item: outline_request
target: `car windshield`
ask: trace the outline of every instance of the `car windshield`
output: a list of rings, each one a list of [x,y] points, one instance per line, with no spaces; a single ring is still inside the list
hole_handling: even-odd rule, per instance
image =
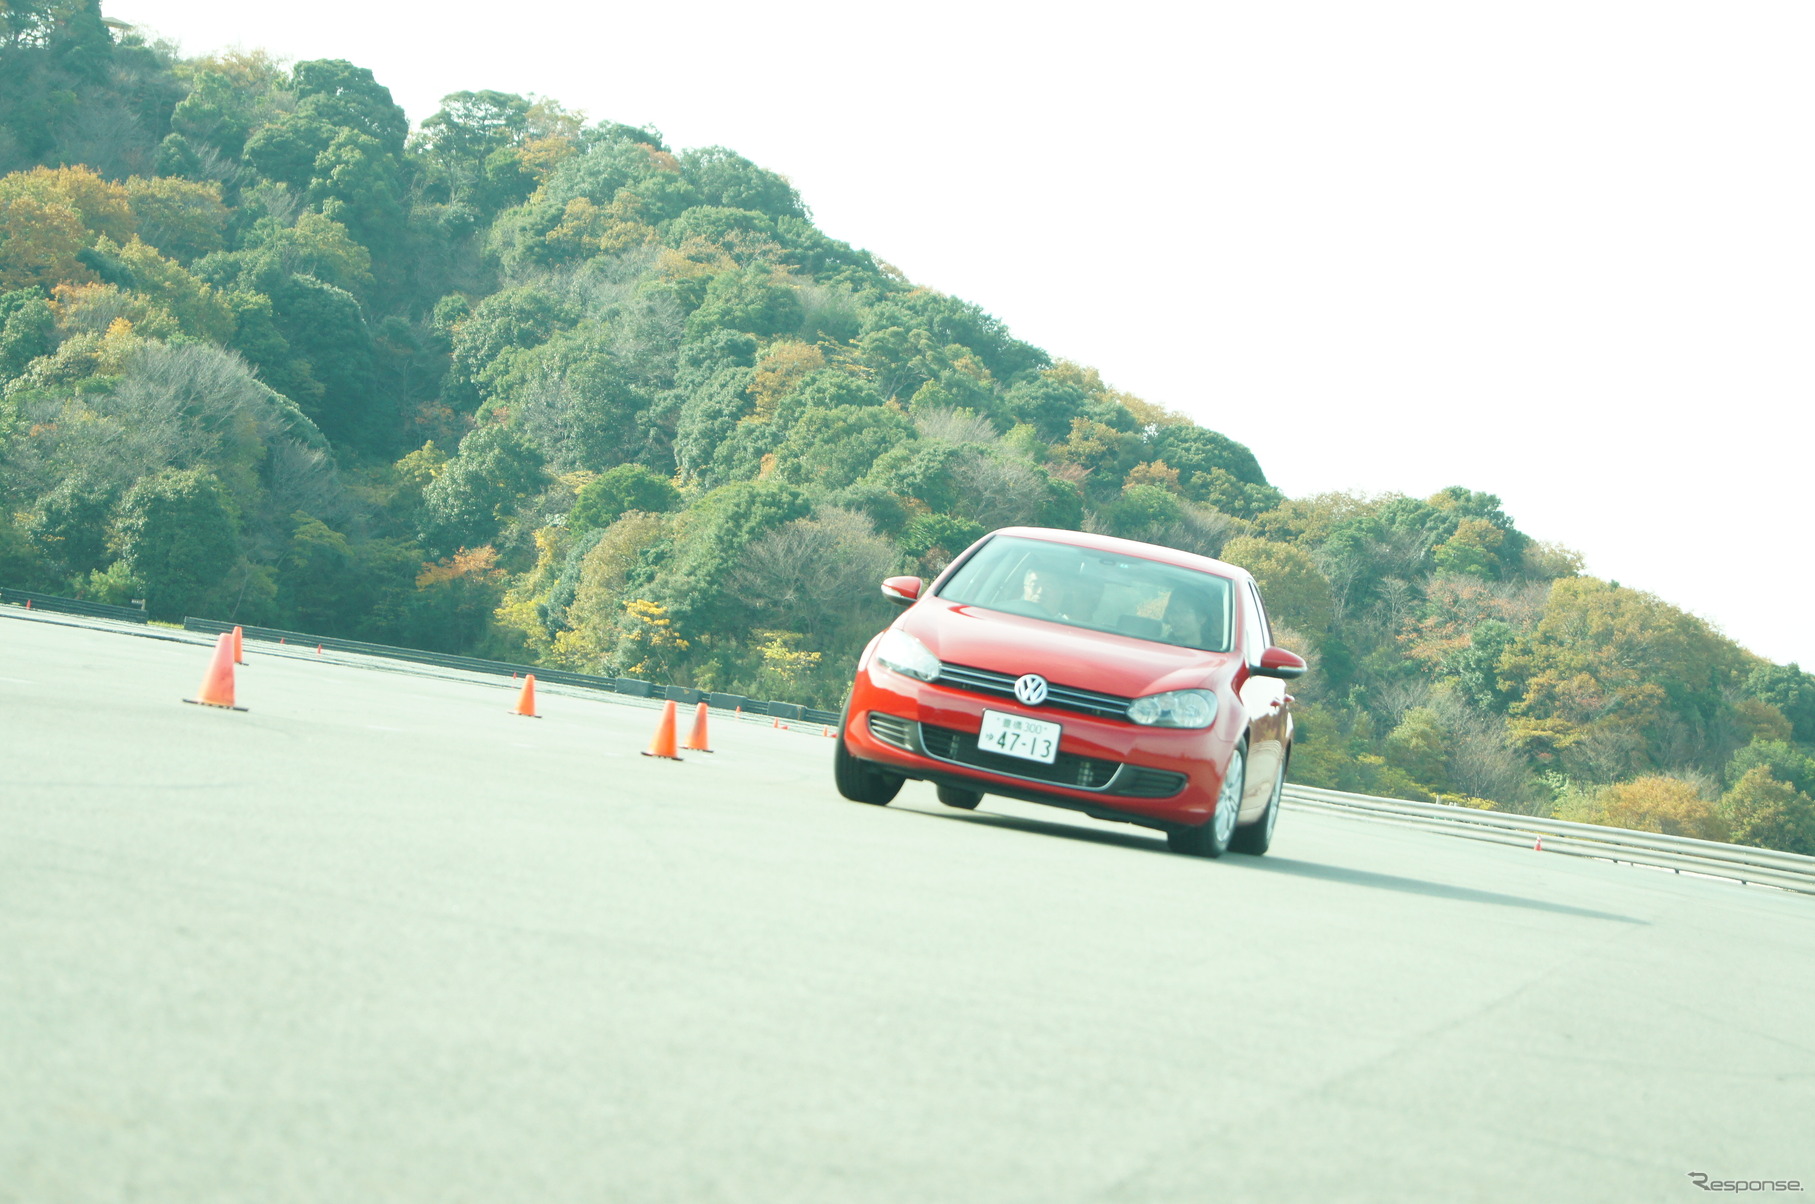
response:
[[[938,591],[938,596],[954,602],[1195,649],[1228,652],[1232,643],[1232,592],[1227,578],[1131,556],[1013,536],[997,536],[979,548]]]

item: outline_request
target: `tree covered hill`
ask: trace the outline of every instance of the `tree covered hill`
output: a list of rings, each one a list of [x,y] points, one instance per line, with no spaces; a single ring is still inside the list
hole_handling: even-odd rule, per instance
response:
[[[917,286],[871,254],[825,236],[788,180],[722,147],[672,149],[655,130],[587,119],[552,100],[489,92],[456,93],[414,130],[370,71],[337,59],[284,64],[261,53],[184,60],[107,21],[95,0],[15,0],[0,8],[0,582],[106,600],[144,599],[155,618],[198,615],[837,705],[857,650],[891,615],[875,586],[889,572],[932,573],[983,530],[1011,523],[1083,527],[1218,555],[1256,573],[1289,643],[1317,665],[1301,687],[1295,781],[1381,793],[1490,799],[1505,807],[1815,851],[1815,677],[1761,660],[1661,599],[1582,575],[1577,557],[1524,536],[1491,495],[1456,486],[1432,497],[1282,496],[1247,448],[1022,341],[978,306]]]

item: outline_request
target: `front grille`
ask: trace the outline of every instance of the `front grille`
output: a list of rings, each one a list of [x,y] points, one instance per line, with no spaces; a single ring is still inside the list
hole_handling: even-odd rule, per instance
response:
[[[912,752],[914,748],[912,736],[913,721],[881,712],[870,712],[868,719],[868,727],[871,734],[884,743]]]
[[[1125,797],[1159,799],[1177,795],[1188,784],[1186,774],[1061,752],[1050,765],[981,750],[976,734],[921,723],[882,712],[869,712],[867,729],[879,741],[911,753],[923,753],[936,759],[1026,780]]]
[[[1060,752],[1051,765],[993,753],[979,748],[976,735],[921,723],[920,728],[921,740],[928,753],[936,758],[1008,775],[1080,789],[1100,790],[1106,787],[1122,767],[1118,762]]]
[[[1125,719],[1128,707],[1133,699],[1049,682],[1047,698],[1041,706],[1074,711],[1099,717]],[[937,683],[958,689],[1010,698],[1014,697],[1015,675],[955,664],[942,664]]]

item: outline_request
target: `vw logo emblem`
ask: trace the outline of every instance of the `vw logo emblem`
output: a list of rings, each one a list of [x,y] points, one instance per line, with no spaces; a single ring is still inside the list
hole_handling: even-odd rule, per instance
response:
[[[1022,676],[1014,682],[1014,692],[1017,699],[1024,704],[1030,706],[1038,706],[1046,699],[1048,691],[1048,682],[1038,674],[1029,673]]]

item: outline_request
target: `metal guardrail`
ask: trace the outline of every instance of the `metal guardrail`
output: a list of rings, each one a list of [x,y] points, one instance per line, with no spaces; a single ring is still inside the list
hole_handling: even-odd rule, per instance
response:
[[[114,605],[8,588],[0,586],[0,603],[18,605],[33,609],[89,616],[143,624],[148,622],[148,616],[142,607]]]
[[[739,695],[705,691],[693,687],[659,684],[639,679],[607,677],[554,668],[455,655],[284,630],[242,625],[242,638],[359,655],[365,655],[472,672],[508,676],[533,673],[538,681],[642,698],[673,701],[689,707],[703,701],[710,707],[827,726],[838,722],[838,714],[779,700],[761,700]],[[187,616],[183,625],[185,630],[214,634],[232,630],[235,624]]]
[[[1499,844],[1539,848],[1542,852],[1613,861],[1768,886],[1815,895],[1815,857],[1705,840],[1464,807],[1352,794],[1310,787],[1287,785],[1282,797],[1287,803],[1329,813],[1347,814]]]

